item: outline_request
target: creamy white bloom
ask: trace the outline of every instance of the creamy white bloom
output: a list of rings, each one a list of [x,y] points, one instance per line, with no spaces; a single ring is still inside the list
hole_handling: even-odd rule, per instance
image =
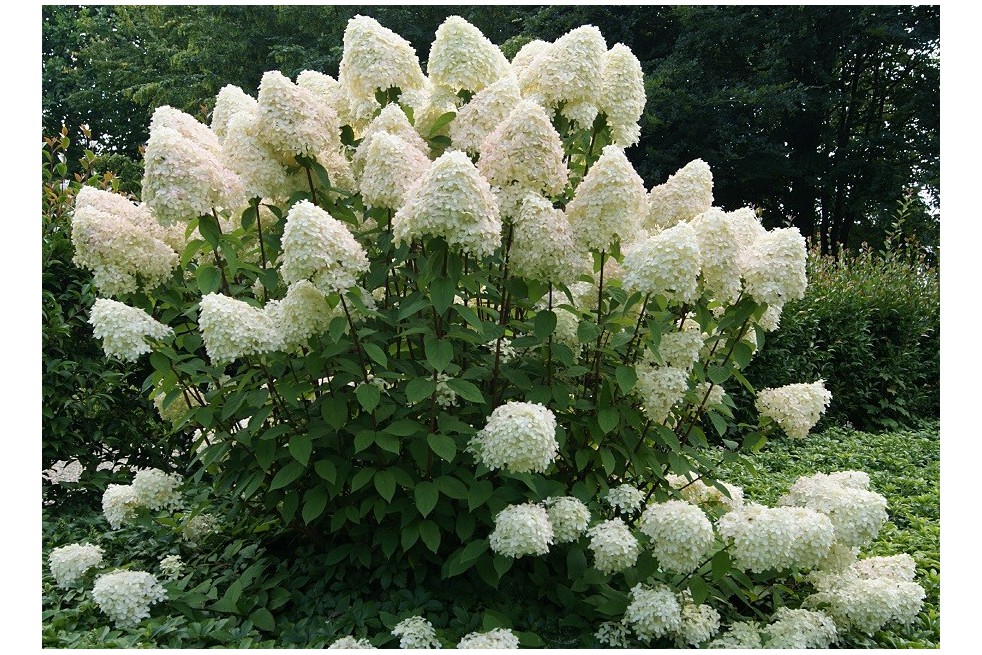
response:
[[[733,304],[739,296],[741,289],[741,253],[740,244],[734,222],[730,216],[718,208],[711,208],[692,219],[690,223],[696,234],[702,259],[702,282],[704,289],[710,293],[714,299],[725,305]]]
[[[625,155],[623,149],[613,146],[606,146],[601,155],[579,185],[566,210],[576,241],[583,247],[594,250],[609,250],[614,242],[625,244],[635,241],[641,231],[640,218],[643,214],[645,202],[644,183]]]
[[[773,306],[782,307],[788,301],[802,298],[807,287],[806,266],[807,253],[805,240],[796,228],[780,228],[763,233],[744,256],[744,269],[745,291],[757,301]]]
[[[523,100],[513,107],[509,114],[488,134],[480,148],[481,158],[478,163],[479,169],[492,185],[502,187],[514,183],[523,190],[552,195],[559,194],[566,186],[568,178],[561,138],[543,109],[531,101]]]
[[[688,223],[680,223],[634,245],[625,253],[623,265],[624,269],[623,285],[626,290],[661,295],[670,301],[691,302],[699,297],[698,279],[702,268],[702,256],[695,230]]]
[[[336,112],[311,92],[296,85],[278,71],[267,71],[263,76],[258,93],[259,119],[257,126],[260,139],[276,153],[282,156],[297,155],[316,156],[319,152],[340,147],[340,125]]]
[[[685,369],[655,365],[650,353],[646,353],[642,360],[636,366],[637,381],[633,391],[641,400],[646,416],[654,422],[661,423],[667,419],[673,406],[683,398],[689,387],[689,372]]]
[[[238,86],[229,84],[223,87],[217,95],[211,118],[211,129],[222,143],[227,136],[228,126],[232,118],[238,114],[257,115],[259,106],[257,100],[248,95]]]
[[[53,463],[51,467],[42,471],[42,478],[52,484],[58,484],[78,482],[84,469],[80,461],[76,459],[71,461],[59,460]]]
[[[159,563],[160,570],[164,577],[169,580],[175,580],[181,576],[185,568],[185,564],[180,555],[172,554],[161,559]]]
[[[93,333],[95,337],[103,340],[103,348],[107,356],[126,361],[135,361],[143,354],[152,351],[147,339],[161,340],[173,334],[173,329],[157,321],[144,311],[112,300],[100,298],[93,305],[88,322],[93,326]]]
[[[726,394],[723,387],[709,382],[703,382],[697,384],[694,388],[696,401],[701,404],[705,398],[704,406],[707,408],[717,407],[723,404],[723,399]]]
[[[131,484],[134,494],[134,502],[138,505],[155,511],[167,508],[175,509],[180,506],[181,499],[178,487],[184,482],[179,474],[169,474],[154,468],[138,470]]]
[[[659,354],[664,365],[687,370],[691,370],[694,363],[698,361],[704,342],[702,333],[700,329],[684,329],[676,332],[669,332],[661,335],[659,346]]]
[[[584,252],[579,251],[573,239],[569,223],[563,211],[554,208],[549,200],[533,194],[527,194],[513,223],[511,246],[509,250],[509,264],[516,274],[530,279],[555,283],[568,283],[589,269],[589,260]]]
[[[156,108],[151,118],[149,129],[151,133],[162,128],[167,128],[175,130],[188,140],[207,150],[212,154],[217,154],[220,150],[220,142],[216,133],[207,126],[201,123],[191,115],[170,106],[165,105]]]
[[[688,574],[697,568],[706,556],[714,543],[714,532],[706,514],[696,506],[687,502],[678,500],[669,500],[662,503],[653,503],[647,507],[641,517],[640,530],[650,538],[651,549],[661,569],[671,573]]]
[[[605,114],[610,127],[614,144],[626,148],[637,143],[640,136],[640,128],[638,124],[646,103],[643,73],[639,60],[627,46],[617,43],[605,54],[602,71],[602,84],[597,102],[598,110]]]
[[[219,528],[219,521],[215,516],[205,513],[193,515],[184,525],[182,529],[182,538],[192,546],[197,546],[210,535],[218,532]]]
[[[594,566],[603,573],[613,573],[622,571],[635,565],[639,554],[639,544],[628,527],[621,519],[617,518],[603,522],[588,530],[587,534],[590,538],[589,548],[594,556]]]
[[[481,175],[465,153],[458,151],[448,151],[435,161],[423,175],[404,206],[395,215],[392,222],[395,243],[409,242],[422,236],[442,237],[451,245],[477,257],[491,254],[501,242],[501,222],[496,202],[488,183]]]
[[[433,83],[450,89],[455,93],[465,89],[474,92],[480,91],[509,72],[509,63],[499,48],[484,36],[480,30],[459,16],[449,16],[436,31],[434,40],[431,46],[427,68],[428,76]]]
[[[582,501],[573,497],[551,497],[546,500],[545,504],[549,520],[552,526],[556,543],[568,543],[578,540],[589,526],[591,516],[588,508]]]
[[[604,499],[607,504],[621,513],[630,513],[640,509],[644,501],[645,494],[635,487],[629,484],[623,484],[616,487],[609,489]]]
[[[209,358],[215,365],[222,366],[245,356],[276,351],[283,349],[282,336],[272,318],[261,310],[243,301],[220,294],[212,293],[204,296],[200,302],[198,323]]]
[[[720,506],[730,509],[743,505],[744,493],[742,488],[723,481],[716,481],[726,489],[728,495],[713,485],[708,485],[700,479],[691,480],[683,476],[670,474],[666,476],[666,480],[673,488],[678,490],[682,498],[691,503],[699,505]]]
[[[520,505],[510,505],[495,516],[495,527],[489,538],[490,547],[495,553],[508,557],[517,558],[527,555],[543,555],[547,553],[550,545],[554,542],[554,533],[546,510],[533,502]]]
[[[713,178],[709,165],[700,158],[690,162],[677,172],[671,175],[665,183],[652,188],[648,197],[648,213],[645,228],[652,232],[658,231],[692,219],[711,208],[713,200]]]
[[[608,621],[601,624],[594,636],[602,644],[606,645],[611,648],[624,649],[630,647],[629,636],[629,630],[628,626],[620,622],[612,622]]]
[[[629,603],[623,621],[630,625],[640,639],[647,641],[668,634],[677,632],[682,625],[681,607],[675,594],[666,586],[651,587],[644,584],[637,584],[630,590]]]
[[[100,566],[103,561],[103,551],[101,547],[87,543],[77,543],[52,549],[49,555],[48,560],[51,573],[59,587],[65,588],[82,578],[89,569]]]
[[[511,64],[512,72],[516,79],[523,80],[522,95],[529,95],[530,92],[528,86],[535,82],[534,77],[525,74],[534,61],[547,50],[553,47],[551,43],[536,39],[529,42],[522,46],[513,58]]]
[[[296,85],[314,95],[319,101],[333,109],[335,103],[340,90],[340,86],[339,82],[329,75],[313,70],[304,70],[296,77]]]
[[[603,69],[607,52],[607,45],[599,29],[590,25],[585,25],[568,32],[542,51],[523,73],[528,79],[523,85],[523,94],[528,95],[525,89],[541,99],[544,106],[555,108],[564,103],[562,114],[582,129],[590,128],[597,113],[597,103],[601,95],[603,80]]]
[[[762,643],[760,631],[758,624],[754,622],[738,622],[729,626],[729,630],[709,643],[706,647],[716,649],[757,649],[762,647]]]
[[[680,595],[681,614],[681,620],[679,628],[675,632],[675,639],[677,647],[697,646],[712,639],[719,631],[720,625],[720,616],[719,612],[707,604],[697,604],[692,601],[691,592],[687,590]]]
[[[324,210],[308,201],[300,201],[291,208],[287,215],[282,241],[282,257],[280,272],[288,284],[311,278],[316,287],[327,294],[332,291],[343,292],[357,284],[357,276],[367,271],[369,264],[366,252],[343,223],[334,218]]]
[[[184,225],[162,225],[145,203],[135,203],[122,194],[108,191],[85,185],[78,192],[75,198],[75,209],[90,208],[115,216],[119,220],[133,225],[143,231],[147,237],[162,241],[175,251],[183,250],[186,242]],[[139,266],[148,266],[148,262],[140,262]]]
[[[441,647],[434,628],[430,622],[421,616],[414,616],[403,620],[393,628],[392,634],[400,638],[400,649],[432,649]]]
[[[769,508],[764,506],[748,503],[734,509],[721,517],[717,523],[717,530],[730,547],[729,551],[735,567],[757,573],[770,569],[779,570],[792,568],[807,569],[816,567],[828,553],[835,540],[835,532],[829,517],[808,508],[786,507]]]
[[[509,628],[497,628],[484,633],[476,632],[470,633],[464,636],[457,645],[457,649],[519,649],[519,639]]]
[[[262,311],[271,320],[279,334],[283,349],[287,351],[293,351],[305,344],[310,337],[326,332],[332,319],[341,314],[337,309],[330,306],[324,293],[307,280],[301,280],[290,285],[286,296],[281,300],[269,301]]]
[[[775,621],[764,628],[763,632],[770,637],[766,644],[768,648],[798,649],[815,648],[827,648],[837,639],[837,631],[835,623],[830,616],[822,612],[799,609],[794,610],[786,607],[780,607],[774,614]]]
[[[259,136],[259,113],[240,113],[231,117],[227,126],[227,131],[223,144],[223,160],[225,165],[239,176],[244,190],[244,195],[249,198],[266,198],[281,199],[286,198],[295,191],[307,189],[306,180],[300,180],[298,176],[290,176],[285,168],[268,145]]]
[[[435,394],[436,403],[442,407],[446,408],[455,406],[457,402],[457,394],[449,384],[452,377],[445,373],[438,373]]]
[[[433,86],[425,93],[421,94],[413,107],[414,115],[414,125],[417,132],[427,138],[435,136],[449,136],[449,125],[453,123],[454,117],[451,121],[438,126],[437,123],[448,113],[456,114],[458,106],[462,99],[445,87]]]
[[[347,636],[337,640],[327,647],[329,649],[375,649],[367,638],[363,638],[357,639],[351,636]]]
[[[824,379],[813,383],[802,383],[787,385],[783,387],[763,389],[757,393],[756,407],[762,415],[772,418],[790,438],[803,438],[812,429],[824,413],[831,401],[831,394],[824,386]]]
[[[542,404],[512,401],[495,408],[488,420],[487,425],[474,436],[467,447],[474,452],[478,460],[490,469],[506,468],[512,473],[545,472],[558,455],[558,443],[556,439],[556,422],[554,414]]]
[[[167,599],[166,591],[152,574],[142,571],[119,570],[97,576],[92,592],[92,597],[102,612],[109,616],[117,627],[126,627],[135,626],[150,615],[150,606]]]
[[[867,545],[876,537],[880,529],[887,520],[886,503],[885,497],[866,488],[847,478],[852,484],[843,484],[843,478],[818,473],[811,476],[799,478],[787,493],[778,500],[780,504],[806,507],[828,516],[834,526],[836,542],[844,546],[859,547]]]
[[[102,498],[102,507],[105,518],[113,529],[119,529],[123,524],[134,516],[138,503],[135,489],[130,485],[108,484]]]
[[[512,75],[507,75],[486,87],[476,94],[458,111],[456,116],[449,126],[449,135],[454,146],[473,155],[481,152],[484,141],[498,125],[504,121],[521,101],[521,96],[516,78]]]
[[[357,179],[361,178],[364,169],[367,152],[375,135],[383,133],[398,137],[418,151],[422,156],[427,156],[429,152],[429,147],[416,130],[409,122],[405,112],[398,104],[388,104],[367,127],[362,136],[362,140],[354,152],[352,159],[352,169]]]
[[[372,137],[368,147],[363,152],[363,165],[359,188],[366,207],[380,207],[397,210],[402,207],[408,194],[432,163],[423,153],[401,138],[384,132],[379,132]]]

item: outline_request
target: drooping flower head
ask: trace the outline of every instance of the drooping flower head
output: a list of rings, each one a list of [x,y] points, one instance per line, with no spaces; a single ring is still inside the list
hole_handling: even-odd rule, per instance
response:
[[[246,198],[260,198],[285,199],[295,191],[306,188],[306,180],[302,188],[298,179],[291,179],[286,169],[267,143],[260,138],[259,113],[240,112],[229,119],[223,144],[223,163],[240,177]]]
[[[814,568],[826,557],[835,539],[834,528],[828,517],[814,510],[796,507],[779,507],[771,508],[754,504],[746,504],[732,510],[718,520],[717,529],[729,546],[729,551],[735,567],[757,573],[767,570],[781,570],[793,568],[806,569]]]
[[[427,70],[430,79],[434,84],[445,87],[456,93],[462,90],[477,92],[496,81],[509,71],[509,63],[499,48],[484,36],[480,30],[459,16],[449,16],[436,31],[435,38],[431,46]]]
[[[744,266],[745,292],[758,301],[772,306],[783,307],[786,302],[803,298],[807,284],[806,268],[807,252],[806,243],[797,228],[779,228],[764,233],[759,236],[745,256]]]
[[[607,51],[607,45],[599,29],[593,26],[587,25],[576,28],[564,35],[541,53],[523,74],[533,78],[527,85],[530,91],[542,100],[544,106],[555,108],[564,103],[561,113],[582,129],[590,127],[597,114],[597,103],[601,95],[603,67]]]
[[[513,224],[512,239],[509,255],[509,262],[516,274],[531,279],[546,282],[569,284],[589,268],[589,261],[585,254],[576,248],[568,221],[562,211],[554,208],[548,200],[534,194],[526,194],[521,209]]]
[[[257,115],[259,106],[257,100],[247,94],[238,86],[229,84],[223,87],[216,96],[216,101],[211,118],[211,128],[220,142],[224,142],[227,135],[229,123],[234,116],[241,113]]]
[[[152,511],[156,511],[167,508],[174,509],[178,508],[181,502],[181,498],[178,488],[183,481],[179,474],[170,474],[155,468],[138,470],[131,484],[134,491],[134,502],[138,505]]]
[[[92,597],[102,612],[106,614],[117,627],[126,627],[135,626],[150,615],[150,606],[166,599],[166,591],[152,574],[143,571],[125,570],[119,570],[103,574],[96,578],[92,593]]]
[[[398,136],[393,136],[383,131],[373,135],[369,144],[363,153],[362,172],[359,187],[366,207],[383,207],[388,209],[397,210],[403,206],[407,195],[431,164],[430,160],[416,148]]]
[[[831,402],[831,393],[825,388],[823,379],[811,384],[800,383],[788,385],[778,388],[763,389],[757,393],[756,406],[760,414],[773,418],[790,438],[803,438],[815,426]]]
[[[107,356],[126,361],[136,361],[141,355],[152,351],[147,338],[159,340],[173,334],[173,329],[157,321],[144,311],[112,300],[99,298],[95,301],[90,314],[89,322],[93,327],[94,336],[103,340],[103,348]]]
[[[646,353],[645,357],[636,366],[637,381],[634,391],[641,400],[643,408],[647,417],[654,422],[661,423],[667,419],[673,406],[682,399],[689,387],[689,373],[687,369],[659,365],[655,364],[650,354]]]
[[[828,516],[835,529],[836,543],[842,546],[855,547],[864,547],[871,543],[887,520],[886,498],[868,488],[868,477],[865,484],[857,483],[855,479],[837,474],[816,474],[799,478],[787,493],[778,500],[783,505],[806,507]]]
[[[311,92],[298,86],[278,71],[268,71],[263,75],[258,94],[259,115],[258,128],[259,136],[274,152],[283,157],[294,155],[313,156],[330,149],[337,149],[340,145],[340,125],[336,112]]]
[[[52,575],[60,587],[66,588],[82,577],[91,568],[101,566],[103,559],[103,551],[101,547],[86,543],[81,544],[78,543],[52,549],[48,558],[49,565]]]
[[[670,301],[689,302],[696,300],[699,295],[698,280],[702,265],[702,258],[696,231],[688,223],[680,223],[632,246],[625,254],[623,265],[625,272],[622,283],[626,290],[661,295]]]
[[[480,154],[485,139],[499,124],[503,122],[521,101],[521,97],[517,82],[513,75],[506,75],[473,96],[470,101],[460,108],[454,120],[449,124],[449,135],[454,146],[471,154]]]
[[[306,279],[311,279],[316,287],[327,294],[332,291],[343,292],[357,284],[357,277],[368,269],[367,254],[345,225],[319,207],[308,201],[299,201],[288,212],[282,240],[282,261],[280,271],[285,282],[289,284]]]
[[[558,453],[558,444],[556,440],[556,418],[549,409],[540,404],[512,401],[494,409],[486,426],[474,436],[468,448],[475,452],[479,461],[491,469],[506,468],[513,473],[534,472],[544,472],[555,459]]]
[[[119,529],[123,523],[134,517],[138,504],[135,489],[130,485],[108,484],[102,498],[102,507],[104,516],[112,529]]]
[[[263,308],[263,312],[273,323],[280,336],[283,349],[287,351],[297,350],[313,336],[327,331],[331,320],[340,314],[328,302],[324,293],[308,280],[301,280],[290,284],[287,294],[282,300],[272,300]]]
[[[514,183],[523,190],[554,195],[560,193],[566,185],[568,177],[561,139],[542,108],[534,103],[525,100],[520,102],[486,138],[481,146],[480,170],[491,184],[502,187]]]
[[[422,156],[427,156],[429,147],[419,134],[409,122],[405,113],[398,104],[388,104],[380,113],[367,127],[364,132],[361,141],[352,158],[352,169],[357,179],[361,177],[364,169],[367,152],[375,135],[383,132],[400,138],[419,152]]]
[[[547,553],[550,545],[554,542],[554,532],[545,509],[538,505],[528,503],[520,505],[511,505],[500,512],[495,518],[495,527],[489,538],[490,548],[496,553],[507,557],[518,558],[527,555],[543,555]]]
[[[691,593],[687,590],[679,595],[681,609],[681,623],[675,634],[676,647],[697,646],[711,639],[718,633],[720,625],[720,616],[719,612],[707,604],[696,604],[691,597]]]
[[[222,366],[244,356],[272,352],[282,349],[282,337],[271,317],[259,309],[243,301],[220,294],[210,293],[201,298],[198,321],[207,353],[213,364]]]
[[[577,242],[584,248],[600,251],[609,250],[614,242],[627,243],[633,242],[641,231],[640,218],[643,214],[645,199],[644,183],[624,154],[622,149],[615,146],[606,146],[600,157],[582,180],[566,210]]]
[[[643,73],[639,60],[627,46],[617,43],[605,54],[602,72],[602,86],[597,104],[600,111],[606,114],[608,124],[611,129],[614,144],[626,148],[637,143],[640,136],[639,121],[646,103]]]
[[[714,299],[725,305],[733,304],[741,293],[741,250],[737,230],[730,215],[717,208],[712,208],[695,217],[689,224],[695,232],[702,257],[702,281],[704,289],[710,293]]]
[[[689,221],[711,208],[713,200],[713,178],[709,165],[700,158],[690,162],[677,172],[671,175],[664,184],[653,187],[648,197],[648,213],[645,228],[652,232],[671,227],[680,222]]]
[[[681,607],[675,594],[668,587],[661,585],[653,587],[639,583],[630,590],[629,603],[624,616],[624,622],[630,625],[640,639],[647,641],[679,630],[681,626]]]

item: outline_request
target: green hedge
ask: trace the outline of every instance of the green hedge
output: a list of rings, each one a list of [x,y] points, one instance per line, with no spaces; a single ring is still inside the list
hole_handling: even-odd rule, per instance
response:
[[[834,398],[825,418],[826,424],[850,424],[861,429],[879,429],[910,425],[915,418],[939,416],[940,362],[940,283],[938,269],[927,264],[927,259],[909,246],[878,252],[868,250],[826,258],[812,252],[809,258],[809,288],[802,300],[789,303],[784,310],[778,331],[767,335],[767,346],[748,368],[747,377],[757,389],[780,386],[801,381],[824,379]]]

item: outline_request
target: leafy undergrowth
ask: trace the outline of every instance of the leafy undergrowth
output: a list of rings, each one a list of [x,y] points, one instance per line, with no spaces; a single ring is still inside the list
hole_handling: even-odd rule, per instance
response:
[[[556,606],[533,599],[524,576],[505,576],[496,595],[459,577],[446,581],[426,577],[403,561],[391,561],[389,568],[338,572],[328,550],[313,539],[299,542],[272,534],[259,516],[224,515],[222,533],[192,550],[177,531],[145,521],[111,532],[98,508],[58,512],[57,506],[43,510],[43,646],[65,648],[134,647],[227,648],[290,647],[321,648],[344,636],[369,637],[376,647],[396,647],[397,639],[389,632],[399,619],[420,611],[436,626],[447,648],[467,632],[505,626],[514,628],[526,647],[573,648],[597,645],[592,635],[596,625],[587,625],[581,617],[556,611]],[[887,497],[890,518],[867,555],[912,554],[918,566],[918,582],[928,591],[923,610],[911,626],[893,626],[865,641],[851,641],[848,646],[882,648],[935,647],[939,646],[939,434],[936,422],[914,430],[875,434],[835,428],[799,441],[774,440],[748,464],[726,470],[720,477],[744,487],[747,499],[772,505],[799,475],[852,469],[868,471],[874,489]],[[135,628],[115,629],[91,600],[91,575],[70,590],[56,588],[46,563],[51,547],[85,541],[102,545],[107,563],[158,573],[158,561],[167,554],[181,554],[187,565],[185,576],[166,584],[169,599],[152,610],[151,617]],[[495,608],[508,608],[511,620]],[[215,611],[224,606],[235,611]]]

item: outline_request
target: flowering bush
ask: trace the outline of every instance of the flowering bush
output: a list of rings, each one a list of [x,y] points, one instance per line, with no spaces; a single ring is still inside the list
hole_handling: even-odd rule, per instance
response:
[[[447,579],[466,573],[494,588],[516,568],[542,595],[584,616],[621,618],[626,629],[600,628],[606,642],[669,640],[680,645],[704,645],[719,632],[723,606],[751,606],[755,573],[826,572],[814,602],[835,607],[832,626],[863,628],[909,618],[916,594],[882,602],[891,610],[861,616],[830,572],[876,535],[883,504],[857,474],[800,482],[776,508],[744,502],[741,490],[714,479],[715,468],[761,447],[770,435],[805,436],[830,401],[820,382],[761,392],[759,424],[736,424],[726,386],[750,386],[741,372],[778,323],[782,307],[805,293],[805,242],[795,229],[764,230],[751,209],[727,212],[712,207],[712,170],[698,159],[649,192],[623,151],[637,141],[645,93],[636,58],[620,44],[609,49],[597,28],[579,27],[551,44],[531,42],[509,64],[498,48],[460,18],[449,19],[438,31],[425,76],[410,44],[368,17],[349,22],[338,80],[308,70],[292,82],[276,71],[265,73],[255,101],[239,88],[222,89],[209,127],[168,106],[155,111],[146,153],[143,205],[89,192],[76,207],[76,261],[93,269],[100,295],[90,319],[109,356],[136,360],[149,350],[154,372],[145,387],[176,429],[196,429],[196,475],[209,477],[216,493],[277,515],[284,526],[324,540],[330,564],[373,569],[391,559]],[[141,506],[155,512],[180,507],[176,477],[145,471],[128,487],[111,487],[103,500],[106,517],[117,528]],[[403,647],[440,646],[432,623],[414,614],[392,629]],[[768,634],[782,633],[820,611],[777,614]],[[832,643],[831,617],[819,615],[808,644]],[[461,644],[513,644],[511,633],[468,634]]]

